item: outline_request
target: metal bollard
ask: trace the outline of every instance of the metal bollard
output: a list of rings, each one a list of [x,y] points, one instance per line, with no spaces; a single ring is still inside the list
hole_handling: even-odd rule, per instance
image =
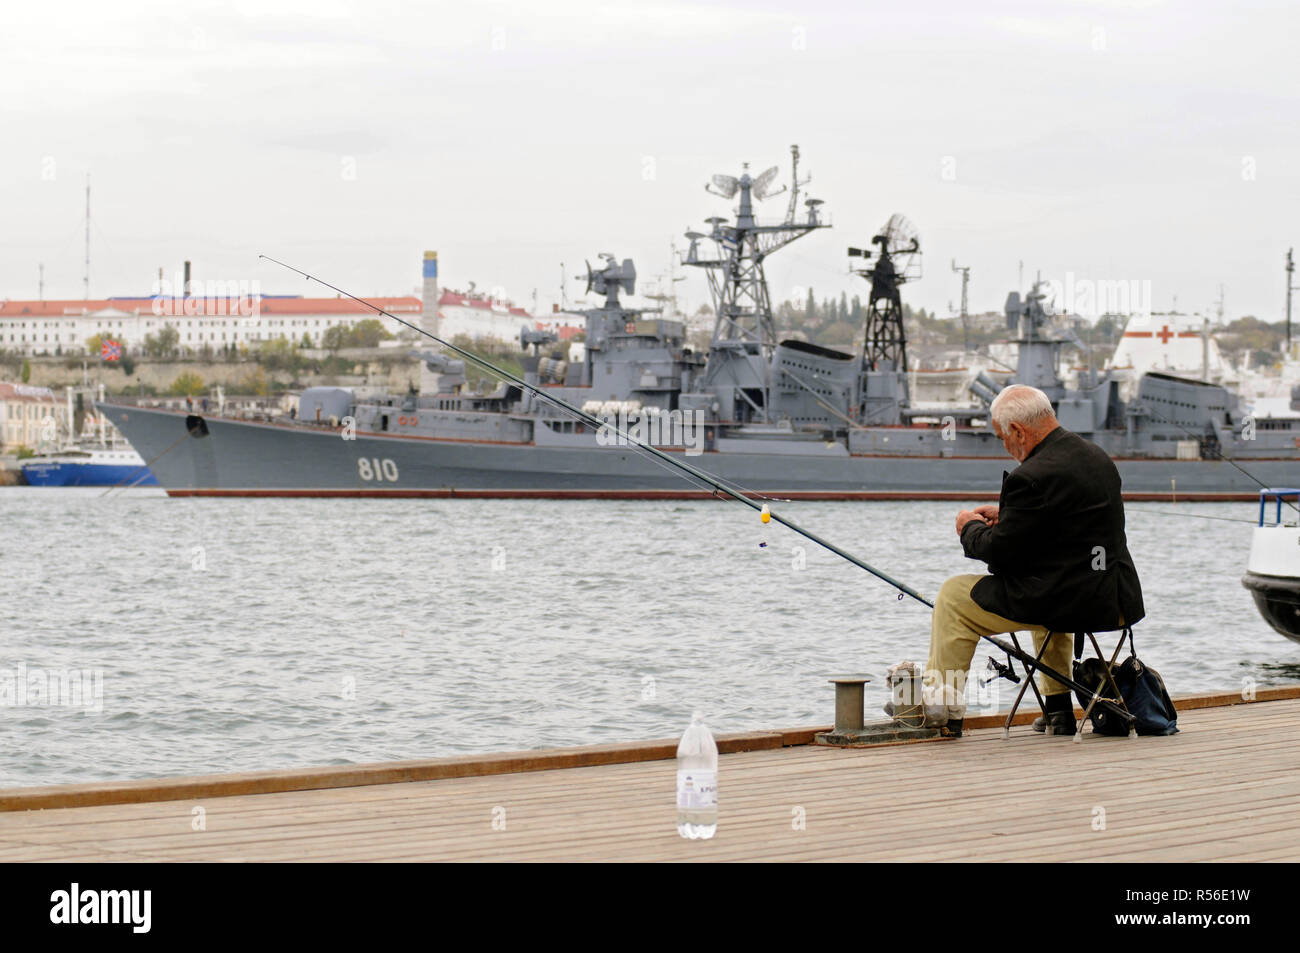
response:
[[[865,685],[872,677],[864,675],[843,675],[829,678],[828,681],[835,685],[835,724],[833,730],[814,733],[814,744],[842,747],[862,747],[904,740],[917,740],[938,737],[938,728],[911,727],[897,724],[893,721],[877,722],[867,725],[864,717]]]
[[[861,731],[864,726],[864,685],[871,677],[863,675],[847,675],[833,677],[827,680],[835,685],[835,733],[856,732]]]

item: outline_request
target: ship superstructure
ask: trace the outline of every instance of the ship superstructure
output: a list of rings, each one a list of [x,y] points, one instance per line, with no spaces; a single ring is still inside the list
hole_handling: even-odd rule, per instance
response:
[[[1002,472],[1014,466],[987,424],[987,406],[1006,382],[983,373],[971,382],[972,401],[945,407],[912,400],[901,294],[907,282],[919,277],[921,242],[915,227],[895,214],[864,248],[849,251],[871,291],[859,350],[851,352],[777,336],[764,270],[765,259],[804,235],[827,226],[819,199],[803,198],[796,146],[789,185],[775,190],[776,171],[713,176],[708,191],[736,203],[731,217],[711,216],[707,231],[690,231],[683,264],[706,270],[714,301],[714,328],[706,353],[691,348],[684,323],[626,303],[638,280],[633,262],[606,252],[583,276],[600,304],[582,312],[587,338],[581,351],[557,345],[555,332],[522,328],[526,381],[658,447],[694,455],[696,467],[755,491],[804,498],[996,498]],[[702,492],[603,427],[598,431],[527,389],[505,383],[488,392],[470,388],[464,363],[430,344],[418,352],[423,370],[418,392],[365,397],[348,388],[312,388],[301,394],[297,419],[257,422],[109,402],[106,411],[173,494],[664,497]],[[1293,481],[1300,456],[1300,419],[1248,417],[1225,386],[1157,371],[1140,376],[1133,399],[1125,399],[1113,371],[1082,370],[1073,388],[1060,376],[1060,351],[1072,339],[1056,329],[1042,282],[1008,296],[1004,313],[1018,353],[1013,381],[1039,387],[1051,397],[1062,425],[1096,442],[1115,458],[1130,497],[1253,498],[1257,486],[1224,457],[1251,459],[1254,474],[1279,486]],[[789,190],[784,218],[763,225],[754,204]],[[436,294],[436,264],[426,271],[426,294]],[[437,317],[425,314],[424,329],[437,334]]]

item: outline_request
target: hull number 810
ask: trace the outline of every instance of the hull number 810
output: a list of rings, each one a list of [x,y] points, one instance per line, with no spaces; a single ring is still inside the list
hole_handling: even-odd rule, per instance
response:
[[[358,472],[361,479],[365,481],[392,482],[398,482],[398,469],[396,464],[392,459],[386,458],[382,459],[374,458],[358,458]]]

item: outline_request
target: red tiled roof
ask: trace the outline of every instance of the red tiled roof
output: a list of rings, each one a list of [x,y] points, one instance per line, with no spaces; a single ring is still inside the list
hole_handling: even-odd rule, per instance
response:
[[[0,317],[69,317],[109,310],[114,310],[132,314],[154,314],[154,298],[143,297],[88,300],[0,301]],[[266,315],[338,314],[375,314],[372,310],[348,298],[288,298],[262,297],[257,300],[260,313]],[[178,316],[189,316],[186,307],[203,309],[191,316],[221,316],[238,313],[240,299],[234,298],[160,299],[164,317],[169,307]],[[367,299],[378,307],[398,313],[419,313],[422,307],[419,297],[378,297]]]
[[[474,297],[461,293],[445,290],[440,293],[439,307],[453,306],[468,307],[489,310],[496,308],[504,308],[511,314],[528,317],[526,309],[488,298]]]
[[[54,402],[56,398],[49,388],[0,381],[0,400],[22,400],[48,402]]]
[[[567,324],[563,324],[545,323],[541,321],[535,321],[534,323],[537,330],[551,330],[556,332],[559,341],[567,341],[581,333],[585,333],[585,327]]]
[[[27,317],[69,317],[109,310],[114,310],[131,314],[154,314],[154,299],[149,297],[83,300],[16,300],[0,301],[0,318]],[[257,299],[260,315],[375,314],[371,309],[348,298],[261,297]],[[160,299],[164,317],[170,308],[176,316],[222,316],[240,313],[238,309],[241,298],[196,298],[192,299]],[[450,291],[441,291],[439,306],[459,306],[488,310],[505,306],[509,314],[528,317],[526,309]],[[422,307],[421,298],[414,296],[376,297],[365,299],[378,307],[397,313],[421,313]],[[203,309],[190,315],[186,307]]]

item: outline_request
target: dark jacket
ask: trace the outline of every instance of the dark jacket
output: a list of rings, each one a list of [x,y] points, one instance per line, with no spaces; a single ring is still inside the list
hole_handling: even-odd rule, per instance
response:
[[[1045,437],[1011,474],[1004,473],[997,526],[971,521],[962,531],[961,540],[966,556],[987,562],[991,575],[977,582],[971,593],[975,602],[987,611],[1019,622],[1043,625],[1054,631],[1107,631],[1135,623],[1145,615],[1139,580],[1126,544],[1120,474],[1108,455],[1093,443],[1059,426]]]

